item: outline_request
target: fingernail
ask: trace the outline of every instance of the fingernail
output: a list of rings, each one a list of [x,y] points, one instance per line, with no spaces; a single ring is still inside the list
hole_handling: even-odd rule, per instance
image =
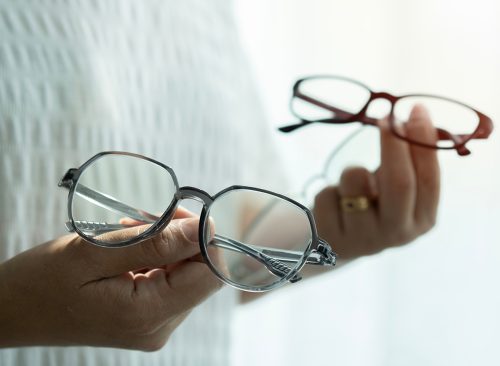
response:
[[[197,219],[182,219],[179,221],[181,221],[180,225],[183,232],[187,239],[193,242],[199,242],[199,220]]]
[[[429,114],[427,109],[424,105],[420,104],[415,104],[411,111],[409,119],[410,121],[414,121],[418,120],[427,119],[429,118]]]

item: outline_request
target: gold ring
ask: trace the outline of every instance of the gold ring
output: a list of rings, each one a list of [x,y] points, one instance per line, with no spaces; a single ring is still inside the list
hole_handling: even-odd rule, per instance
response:
[[[370,206],[370,200],[365,196],[355,196],[353,197],[341,197],[340,202],[341,207],[342,211],[350,213],[355,212],[366,211]]]

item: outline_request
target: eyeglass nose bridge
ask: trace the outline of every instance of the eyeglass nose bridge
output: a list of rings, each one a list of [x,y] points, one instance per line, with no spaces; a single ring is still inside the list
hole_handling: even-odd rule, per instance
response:
[[[208,193],[198,188],[189,186],[183,186],[178,189],[175,196],[178,201],[186,199],[191,199],[201,203],[206,207],[210,205],[214,200]]]
[[[349,121],[358,121],[364,124],[374,126],[378,126],[378,118],[370,117],[367,114],[369,108],[373,106],[376,102],[380,100],[384,100],[388,102],[388,111],[387,115],[392,116],[394,104],[398,98],[386,92],[371,92],[370,98],[368,100],[361,110],[350,118]]]
[[[391,102],[395,101],[396,97],[386,92],[372,92],[370,99],[370,101],[372,101],[378,99],[385,99],[390,101]]]

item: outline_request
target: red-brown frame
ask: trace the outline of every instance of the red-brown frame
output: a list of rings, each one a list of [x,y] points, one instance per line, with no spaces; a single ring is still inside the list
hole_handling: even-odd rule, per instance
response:
[[[391,131],[398,137],[410,143],[424,147],[436,149],[455,149],[459,155],[470,155],[470,150],[465,146],[468,141],[475,139],[487,139],[493,130],[493,122],[488,116],[466,104],[446,97],[428,94],[415,94],[395,96],[386,92],[374,92],[366,85],[358,81],[346,77],[331,75],[314,75],[298,79],[293,86],[293,94],[291,99],[290,108],[293,114],[300,119],[300,123],[284,126],[279,128],[280,131],[287,133],[312,123],[327,123],[340,124],[358,122],[365,125],[378,126],[377,119],[366,116],[366,112],[371,102],[378,99],[383,99],[388,100],[391,104],[389,119]],[[397,131],[393,113],[395,104],[401,99],[409,97],[428,97],[440,99],[460,105],[471,110],[477,115],[479,120],[476,129],[470,134],[453,134],[441,128],[437,128],[438,140],[451,140],[454,146],[439,146],[427,144],[409,139]],[[346,81],[356,84],[365,89],[370,93],[370,97],[364,106],[358,113],[354,114],[327,104],[303,93],[300,89],[301,84],[305,81],[318,78],[325,79],[329,78]],[[293,108],[293,98],[299,98],[309,103],[330,111],[334,113],[334,117],[325,119],[315,120],[308,120],[299,115]]]

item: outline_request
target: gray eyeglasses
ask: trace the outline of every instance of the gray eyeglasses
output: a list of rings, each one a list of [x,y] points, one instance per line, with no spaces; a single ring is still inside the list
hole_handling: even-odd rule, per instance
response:
[[[68,214],[69,220],[66,224],[68,231],[75,232],[90,243],[103,247],[116,248],[133,245],[151,237],[163,230],[171,220],[181,200],[192,199],[202,203],[199,231],[199,244],[204,260],[217,277],[225,283],[242,290],[256,292],[271,290],[289,282],[295,282],[301,279],[299,272],[305,264],[335,266],[336,256],[329,244],[318,236],[313,216],[309,209],[287,197],[267,190],[244,186],[231,186],[212,196],[200,189],[188,186],[180,187],[175,174],[171,168],[155,160],[134,153],[110,151],[98,153],[78,168],[69,169],[60,181],[59,186],[68,189]],[[253,223],[262,210],[271,207],[279,214],[280,221],[263,223],[262,230],[256,230]],[[138,231],[137,236],[124,240],[110,233],[138,225],[149,225],[144,231]],[[210,232],[210,220],[215,223],[215,233]]]

